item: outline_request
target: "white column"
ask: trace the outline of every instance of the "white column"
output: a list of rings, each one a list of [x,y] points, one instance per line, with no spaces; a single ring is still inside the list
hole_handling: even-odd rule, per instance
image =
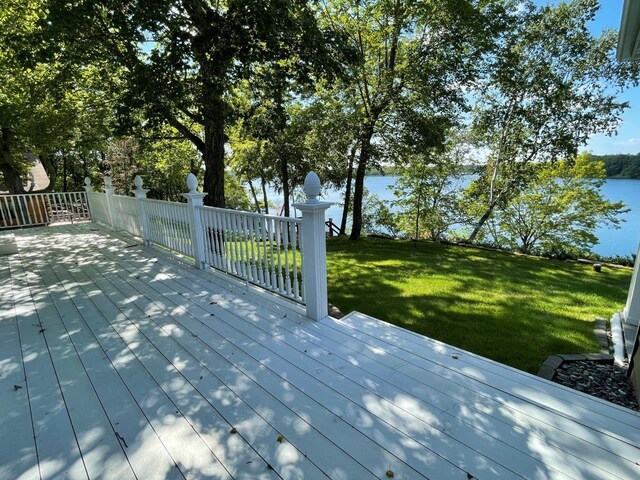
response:
[[[112,203],[112,198],[115,190],[112,184],[112,179],[108,176],[103,177],[104,185],[103,189],[106,195],[107,212],[109,220],[109,224],[111,228],[115,230],[114,216],[115,214],[114,209]]]
[[[627,300],[624,310],[622,312],[622,317],[625,323],[633,325],[640,325],[640,285],[637,284],[640,282],[640,275],[637,273],[640,268],[640,246],[639,244],[635,262]]]
[[[93,193],[93,187],[91,183],[91,179],[89,177],[85,177],[84,180],[84,189],[86,193],[87,203],[89,210],[92,223],[94,221],[95,221],[93,217],[94,206],[92,203],[93,199],[91,193]]]
[[[138,208],[138,213],[142,236],[144,246],[150,244],[147,216],[146,215],[144,201],[147,197],[147,193],[149,190],[143,188],[143,180],[138,174],[134,179],[134,184],[136,188],[131,190],[134,194],[137,200]]]
[[[186,177],[186,182],[190,192],[181,195],[186,198],[189,206],[189,212],[191,239],[195,266],[200,269],[204,267],[204,263],[205,259],[204,250],[205,243],[200,214],[197,207],[203,206],[203,199],[208,193],[200,193],[196,191],[198,185],[197,178],[191,173]]]
[[[328,297],[327,286],[326,253],[325,212],[333,204],[329,202],[322,202],[317,199],[321,189],[319,177],[313,172],[308,173],[304,182],[304,189],[308,200],[304,203],[297,203],[292,206],[302,212],[302,231],[301,240],[304,298],[306,305],[306,315],[313,320],[320,320],[328,315]]]

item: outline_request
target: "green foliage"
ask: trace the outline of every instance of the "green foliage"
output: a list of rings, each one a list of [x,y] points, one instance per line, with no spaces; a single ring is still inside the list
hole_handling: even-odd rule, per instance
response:
[[[532,179],[528,188],[515,197],[506,207],[499,212],[499,228],[509,244],[524,253],[541,252],[575,252],[588,251],[591,246],[597,242],[594,232],[598,226],[607,225],[617,227],[621,222],[619,215],[628,211],[622,202],[610,202],[603,199],[600,189],[605,179],[604,163],[590,161],[585,154],[576,157],[575,162],[561,161],[554,164],[539,164],[529,167],[532,171]]]
[[[398,235],[399,229],[396,215],[390,210],[389,206],[376,195],[371,193],[366,188],[364,194],[362,222],[363,220],[363,229],[366,234],[387,235],[394,237]]]
[[[84,161],[89,162],[93,152],[104,144],[111,115],[110,95],[109,88],[113,83],[109,78],[118,75],[116,71],[105,68],[98,69],[91,65],[79,65],[67,63],[57,55],[48,54],[43,35],[42,23],[46,21],[46,2],[38,0],[23,2],[10,0],[0,13],[0,151],[0,169],[6,185],[12,192],[21,193],[26,164],[24,154],[29,152],[40,157],[49,175],[52,189],[56,186],[56,170],[63,170],[64,166],[55,163],[72,163],[84,157]]]
[[[514,14],[513,27],[506,30],[497,45],[494,62],[480,88],[481,95],[475,106],[473,127],[482,145],[491,151],[485,170],[470,191],[475,200],[483,205],[470,240],[474,239],[495,208],[525,189],[530,179],[528,165],[533,162],[550,161],[575,156],[579,148],[595,133],[612,134],[628,104],[617,99],[617,94],[628,85],[638,84],[640,64],[629,62],[617,62],[615,58],[617,34],[608,30],[598,37],[592,36],[587,26],[597,13],[599,5],[597,0],[572,0],[567,2],[539,7],[528,1]]]
[[[606,176],[616,178],[627,178],[640,179],[640,153],[634,155],[630,154],[595,155],[589,154],[589,158],[593,161],[598,162],[603,162],[606,170]]]
[[[586,353],[599,350],[593,332],[593,318],[609,316],[624,303],[632,270],[603,267],[602,273],[595,273],[590,265],[561,262],[439,243],[367,238],[360,242],[353,242],[337,237],[327,240],[329,289],[329,301],[345,312],[356,310],[424,335],[529,372],[534,373],[548,356],[559,352]]]
[[[405,236],[421,239],[441,240],[452,226],[462,222],[460,202],[461,202],[461,192],[458,188],[463,172],[463,164],[466,148],[460,143],[439,154],[415,155],[409,156],[405,164],[397,166],[399,178],[393,191],[397,199],[394,203],[400,210],[397,221],[400,229]]]

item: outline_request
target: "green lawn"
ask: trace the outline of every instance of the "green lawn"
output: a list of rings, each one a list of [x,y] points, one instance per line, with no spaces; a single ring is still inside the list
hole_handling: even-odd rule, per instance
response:
[[[344,238],[332,238],[327,241],[328,258],[329,300],[345,313],[356,310],[520,369],[535,373],[546,357],[556,353],[583,353],[599,351],[593,332],[594,319],[598,316],[608,318],[623,307],[631,275],[631,269],[603,268],[602,273],[595,273],[590,265],[566,263],[459,246],[368,238],[356,243]]]

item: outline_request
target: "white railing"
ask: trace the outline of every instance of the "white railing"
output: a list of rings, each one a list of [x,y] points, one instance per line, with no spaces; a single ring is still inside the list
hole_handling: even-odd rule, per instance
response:
[[[134,197],[130,197],[119,195],[112,195],[111,200],[114,228],[128,232],[135,236],[142,237],[142,232],[140,221],[138,207],[138,202]]]
[[[143,200],[148,226],[148,234],[147,239],[152,242],[188,256],[194,256],[191,240],[191,234],[189,220],[189,210],[186,204],[171,202],[145,199]]]
[[[206,264],[302,303],[303,299],[301,284],[302,279],[301,256],[299,249],[299,233],[302,228],[302,220],[293,218],[279,217],[203,206],[197,208],[199,215],[205,245],[204,260]]]
[[[12,195],[0,195],[0,228],[12,228],[28,226],[45,225],[62,222],[90,221],[91,217],[85,192],[64,192],[62,193],[43,193]]]
[[[262,287],[306,306],[307,316],[316,320],[328,315],[326,271],[326,254],[324,213],[331,204],[316,200],[321,186],[317,175],[311,171],[305,180],[305,188],[308,198],[307,202],[294,205],[303,214],[301,219],[281,217],[203,206],[203,199],[206,194],[197,192],[197,180],[191,173],[187,178],[188,193],[183,194],[187,204],[147,199],[140,176],[135,178],[134,197],[115,195],[110,178],[105,177],[104,194],[93,192],[89,179],[85,179],[86,190],[94,220],[101,222],[116,230],[123,230],[141,238],[145,244],[153,243],[192,258],[197,268],[211,268],[240,278],[249,283]]]
[[[86,193],[90,207],[92,220],[102,223],[106,225],[110,223],[110,218],[107,206],[106,194],[89,191]]]

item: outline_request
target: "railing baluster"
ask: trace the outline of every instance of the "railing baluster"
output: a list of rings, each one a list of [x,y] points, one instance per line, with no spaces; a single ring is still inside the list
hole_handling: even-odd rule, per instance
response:
[[[289,265],[289,233],[290,223],[283,221],[280,227],[284,226],[285,230],[282,236],[282,241],[285,263],[285,277],[284,279],[285,283],[284,287],[284,292],[289,296],[291,296],[290,270]]]

